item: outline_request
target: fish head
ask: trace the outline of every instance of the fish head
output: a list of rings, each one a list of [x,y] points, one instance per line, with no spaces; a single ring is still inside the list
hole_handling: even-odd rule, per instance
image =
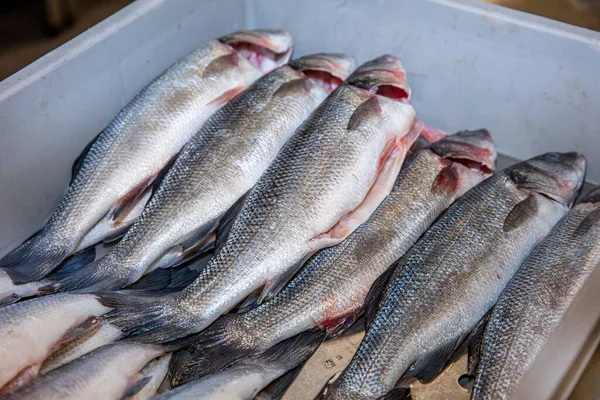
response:
[[[356,60],[351,56],[340,53],[315,53],[291,61],[288,65],[295,70],[300,72],[321,86],[329,93],[338,87],[352,72],[356,66]]]
[[[429,148],[435,154],[440,157],[443,168],[437,176],[432,189],[438,192],[455,198],[460,196],[493,174],[497,155],[491,134],[485,129],[471,131],[461,131],[431,144]]]
[[[470,169],[479,171],[487,177],[491,175],[494,171],[497,154],[491,134],[485,129],[470,131],[461,131],[435,142],[430,145],[431,150],[443,158],[459,163]]]
[[[347,83],[352,86],[367,90],[372,93],[380,95],[394,100],[400,102],[408,103],[410,101],[411,91],[406,78],[406,72],[399,58],[391,55],[384,55],[363,64],[348,78]]]
[[[287,31],[281,30],[242,30],[224,36],[219,38],[218,41],[230,47],[241,56],[248,60],[251,66],[265,74],[285,64],[287,64],[291,56],[293,48],[293,43],[291,35]]]
[[[586,167],[586,161],[584,156],[576,152],[560,153],[553,152],[540,155],[525,161],[514,166],[509,169],[509,178],[521,189],[538,193],[547,197],[564,206],[571,206],[583,183]]]

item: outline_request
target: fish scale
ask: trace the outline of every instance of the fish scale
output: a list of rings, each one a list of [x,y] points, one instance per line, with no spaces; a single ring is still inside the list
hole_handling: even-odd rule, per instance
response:
[[[0,267],[4,268],[11,279],[11,283],[22,284],[43,278],[83,243],[90,246],[109,237],[117,231],[122,232],[133,220],[123,223],[119,218],[128,205],[145,200],[140,196],[169,162],[210,116],[233,96],[267,72],[252,64],[236,52],[232,46],[222,43],[220,38],[193,52],[172,66],[137,94],[117,115],[100,134],[85,154],[82,163],[77,162],[73,172],[75,176],[61,202],[42,230],[0,260]],[[283,42],[281,64],[286,62],[291,50],[291,38],[283,31],[256,31],[256,37],[266,36],[265,43]],[[227,40],[245,33],[238,32],[229,36]],[[93,232],[91,240],[86,234]]]
[[[174,246],[183,246],[189,240],[199,243],[213,230],[220,217],[244,195],[260,177],[298,126],[327,95],[327,91],[315,80],[309,78],[299,71],[286,64],[259,80],[212,116],[184,147],[139,218],[118,245],[101,260],[42,290],[64,290],[83,289],[87,291],[118,289],[136,281],[145,273],[157,267]],[[305,56],[293,62],[309,65],[315,58],[335,60],[341,66],[328,73],[345,77],[354,66],[353,58],[343,55],[318,54]],[[172,267],[172,262],[166,262],[159,267]],[[174,258],[181,262],[182,255]]]
[[[149,341],[166,341],[198,332],[258,289],[264,290],[258,302],[276,292],[295,272],[306,258],[319,249],[338,243],[356,227],[349,224],[348,231],[328,233],[340,221],[364,202],[382,166],[376,163],[391,145],[397,149],[386,172],[395,171],[394,177],[376,189],[365,211],[370,214],[391,187],[408,149],[419,133],[414,109],[406,102],[380,96],[353,86],[351,75],[347,82],[338,87],[311,115],[298,129],[241,204],[241,208],[226,218],[225,226],[232,226],[227,235],[222,234],[213,258],[194,282],[181,292],[154,302],[140,298],[127,298],[117,294],[103,294],[104,301],[118,308],[108,318],[128,334]],[[402,68],[398,58],[385,56],[373,61],[385,70],[398,70]],[[145,306],[147,314],[141,319],[135,310]],[[390,85],[405,85],[405,81],[390,81]]]
[[[408,158],[396,181],[394,188],[368,220],[357,228],[348,238],[338,245],[321,251],[311,258],[298,274],[281,293],[249,312],[224,316],[198,335],[198,341],[175,355],[171,368],[171,385],[178,385],[220,369],[251,354],[263,352],[281,341],[301,332],[315,327],[327,329],[330,334],[338,334],[353,323],[358,316],[370,286],[380,274],[410,248],[440,213],[465,191],[489,175],[443,159],[446,153],[437,154],[431,149],[420,151]],[[489,150],[489,157],[479,159],[480,163],[493,166],[495,155],[490,135],[486,130],[455,134],[446,141],[472,148],[461,153],[463,157],[470,158],[479,151]],[[457,168],[456,180],[442,190],[437,190],[435,184],[438,177],[448,168]]]
[[[513,396],[521,380],[530,368],[574,299],[589,276],[600,263],[600,218],[592,213],[599,211],[600,206],[594,198],[600,191],[596,190],[572,209],[566,217],[562,219],[543,242],[537,246],[519,269],[502,294],[490,317],[489,322],[485,329],[479,350],[476,355],[479,360],[472,399],[508,399]],[[585,221],[590,221],[590,229],[582,234],[575,234]]]
[[[330,399],[375,399],[393,390],[399,378],[416,362],[423,357],[425,366],[433,369],[426,373],[419,369],[409,372],[421,379],[433,379],[429,374],[442,368],[457,346],[494,304],[500,293],[534,245],[543,238],[565,213],[581,185],[585,168],[584,158],[574,152],[563,155],[547,154],[522,163],[495,174],[471,190],[449,208],[410,250],[400,259],[388,279],[374,285],[367,312],[368,329],[358,350],[349,365],[339,378],[326,389],[325,396]]]

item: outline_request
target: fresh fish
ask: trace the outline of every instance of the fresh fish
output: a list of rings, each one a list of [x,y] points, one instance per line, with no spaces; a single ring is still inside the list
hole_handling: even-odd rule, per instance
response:
[[[240,205],[241,211],[230,212],[223,222],[215,255],[193,283],[181,292],[158,299],[125,297],[118,294],[103,294],[104,302],[119,307],[109,318],[129,335],[144,341],[167,341],[201,331],[221,315],[257,290],[264,288],[258,301],[278,291],[297,270],[306,258],[319,249],[339,243],[367,218],[391,189],[408,149],[419,134],[422,124],[417,121],[413,107],[407,101],[409,93],[400,59],[390,56],[383,56],[360,67],[319,106],[286,144],[272,164]]]
[[[74,166],[73,179],[64,198],[45,226],[41,230],[3,258],[0,263],[15,284],[22,284],[41,279],[56,267],[70,254],[97,241],[121,234],[124,228],[136,218],[150,196],[150,186],[162,170],[211,115],[230,99],[267,72],[288,61],[292,44],[289,34],[283,31],[241,31],[223,37],[193,52],[171,67],[144,89],[128,104],[84,151]]]
[[[324,338],[324,332],[316,331],[304,333],[280,343],[263,354],[245,359],[225,370],[176,388],[159,396],[156,400],[240,400],[251,399],[263,388],[276,379],[305,361],[313,353]]]
[[[215,227],[220,217],[254,185],[296,129],[327,96],[329,92],[345,79],[354,68],[354,58],[341,54],[316,54],[299,58],[263,77],[210,118],[184,148],[139,219],[115,248],[104,257],[62,280],[39,291],[43,294],[84,288],[88,291],[118,289],[137,281],[146,271],[161,267],[167,267],[183,259],[200,245]]]
[[[147,400],[154,399],[157,395],[158,390],[165,378],[168,371],[168,368],[172,353],[169,353],[149,363],[140,373],[146,378],[150,378],[140,391],[130,398],[130,400]]]
[[[197,342],[175,354],[171,368],[171,385],[176,386],[220,369],[250,354],[263,352],[279,342],[314,327],[326,329],[330,335],[338,334],[354,323],[362,309],[365,297],[374,280],[410,248],[430,225],[455,199],[490,175],[493,170],[496,154],[491,136],[486,130],[461,132],[433,144],[430,149],[421,150],[408,158],[396,181],[392,191],[367,221],[358,227],[342,244],[318,252],[281,293],[248,313],[224,315],[200,334]]]
[[[541,240],[567,211],[582,183],[585,167],[585,158],[577,153],[548,153],[515,165],[495,174],[465,194],[444,213],[412,248],[398,261],[397,265],[375,282],[367,299],[366,323],[368,328],[364,338],[350,364],[336,381],[326,389],[325,396],[329,399],[375,399],[404,389],[394,389],[396,383],[407,370],[407,377],[415,377],[426,382],[433,379],[445,365],[458,346],[495,303],[502,290],[534,245]]]
[[[287,390],[290,386],[295,380],[300,373],[304,365],[304,363],[287,372],[272,382],[258,393],[254,398],[254,400],[281,400]]]
[[[39,373],[43,375],[71,361],[100,347],[118,340],[123,336],[121,331],[117,328],[109,324],[100,324],[94,326],[51,354],[43,363],[40,369]]]
[[[7,396],[7,400],[25,399],[68,400],[92,399],[97,400],[119,400],[133,396],[141,390],[153,377],[144,375],[140,372],[148,362],[180,346],[170,345],[142,344],[127,340],[107,345],[97,349],[40,377],[28,385]]]
[[[95,316],[99,316],[109,311],[109,308],[99,303],[94,295],[86,295],[61,294],[42,298],[37,298],[0,308],[0,393],[9,392],[35,378],[42,363],[52,352],[92,326],[96,321]]]
[[[594,189],[562,219],[541,244],[533,250],[502,293],[486,327],[476,356],[479,360],[472,399],[511,399],[522,378],[530,368],[589,276],[600,263],[600,189]]]

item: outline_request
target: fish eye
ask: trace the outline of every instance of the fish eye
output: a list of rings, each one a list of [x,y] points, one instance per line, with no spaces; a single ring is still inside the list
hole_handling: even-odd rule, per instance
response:
[[[548,153],[544,155],[544,160],[554,162],[556,162],[561,160],[561,155],[558,153],[554,153]]]

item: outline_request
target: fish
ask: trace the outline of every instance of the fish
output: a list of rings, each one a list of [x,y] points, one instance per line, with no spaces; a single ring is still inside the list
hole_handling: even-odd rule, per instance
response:
[[[196,342],[174,355],[170,373],[173,387],[226,367],[237,360],[252,354],[264,352],[277,343],[308,329],[317,328],[325,329],[331,337],[339,335],[353,324],[362,312],[364,300],[371,285],[385,270],[408,250],[443,211],[465,192],[491,175],[494,169],[496,153],[491,135],[485,130],[459,132],[411,155],[400,172],[392,190],[367,221],[360,226],[344,241],[336,246],[322,250],[312,257],[298,274],[281,293],[248,312],[224,315],[199,334]]]
[[[69,362],[102,346],[116,341],[122,338],[123,334],[119,329],[109,324],[103,324],[99,323],[94,326],[75,338],[71,341],[51,354],[42,364],[39,371],[39,375],[43,375]]]
[[[258,303],[278,292],[308,257],[319,249],[339,243],[364,221],[391,190],[406,153],[419,134],[422,124],[418,121],[413,107],[408,103],[409,91],[401,61],[394,56],[386,55],[362,65],[320,105],[298,129],[247,196],[223,218],[217,234],[215,254],[194,282],[182,291],[158,299],[127,296],[117,293],[101,293],[104,303],[118,309],[105,317],[130,337],[149,342],[164,342],[199,332],[257,290],[262,290]]]
[[[296,367],[310,357],[324,338],[325,334],[320,329],[303,333],[280,343],[264,353],[241,361],[222,371],[188,383],[158,396],[156,400],[243,400],[253,398],[257,393],[271,382]]]
[[[281,400],[288,389],[298,376],[304,366],[304,362],[302,364],[287,372],[272,382],[259,392],[254,398],[254,400]]]
[[[261,78],[211,117],[184,147],[142,214],[119,243],[104,257],[59,281],[38,290],[41,295],[62,291],[90,292],[120,289],[137,281],[144,273],[159,268],[169,267],[194,255],[223,215],[230,208],[252,188],[297,128],[310,114],[354,69],[355,60],[349,55],[319,53],[298,58]]]
[[[96,296],[88,294],[79,295],[73,294],[59,294],[52,296],[32,299],[7,306],[0,309],[0,394],[12,391],[35,378],[43,361],[55,350],[59,348],[91,327],[98,322],[97,317],[107,313],[111,309],[99,303]]]
[[[469,191],[449,207],[406,254],[374,283],[367,297],[365,317],[367,329],[364,338],[350,363],[337,379],[328,385],[322,393],[322,398],[351,400],[362,399],[393,398],[405,395],[410,389],[394,387],[402,376],[428,382],[434,379],[447,363],[458,347],[492,307],[503,289],[531,250],[567,212],[582,184],[585,171],[585,158],[576,152],[566,153],[547,153],[509,167],[493,175]]]
[[[73,177],[65,196],[43,228],[0,260],[0,267],[7,273],[14,284],[23,284],[41,279],[53,270],[69,255],[100,241],[119,236],[138,216],[151,196],[153,183],[161,181],[165,170],[184,145],[200,128],[208,118],[232,98],[263,75],[288,61],[292,48],[292,40],[288,32],[276,30],[238,31],[222,37],[191,53],[172,66],[137,94],[115,117],[109,124],[86,148],[73,166]]]
[[[501,295],[486,324],[478,345],[471,355],[470,363],[477,363],[472,399],[512,399],[522,379],[530,369],[571,304],[590,275],[600,263],[600,189],[597,188],[584,197],[554,228],[542,243],[538,245],[526,259]]]
[[[141,390],[131,397],[131,400],[148,400],[153,399],[157,396],[157,392],[162,383],[167,375],[169,363],[172,355],[172,353],[168,353],[151,362],[139,372],[146,378],[150,378],[147,382],[141,389]]]
[[[138,343],[129,340],[125,340],[103,346],[42,376],[19,390],[6,396],[7,400],[27,399],[64,400],[94,399],[103,400],[118,400],[132,397],[152,380],[152,376],[144,376],[141,372],[149,362],[177,348],[183,344],[173,342],[169,345],[147,344]]]

